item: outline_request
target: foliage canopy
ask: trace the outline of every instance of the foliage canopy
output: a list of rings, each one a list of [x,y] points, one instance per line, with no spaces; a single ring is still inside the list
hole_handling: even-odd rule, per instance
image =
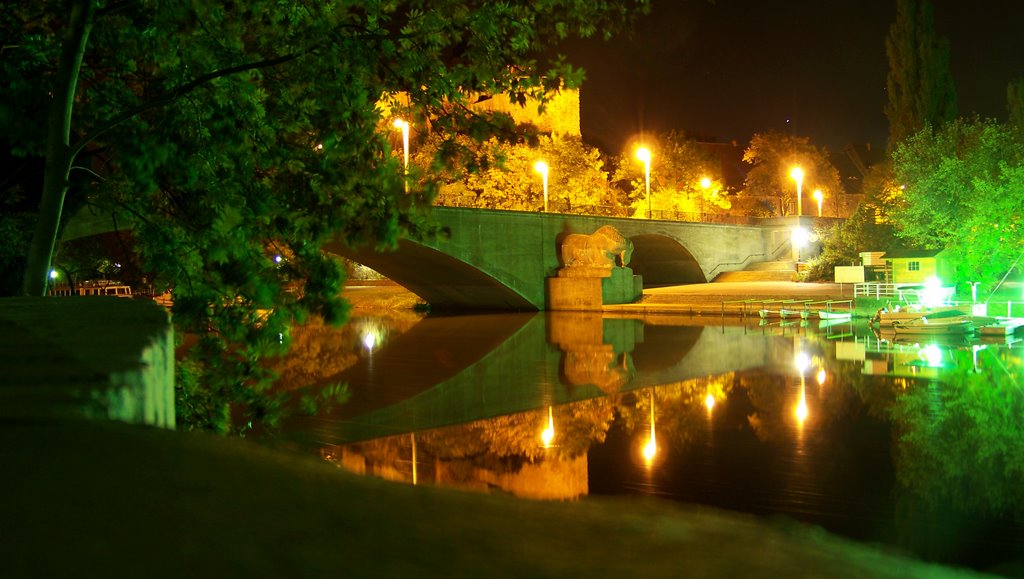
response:
[[[25,292],[43,294],[66,193],[132,222],[143,267],[159,286],[174,288],[174,321],[180,331],[202,335],[193,352],[212,403],[211,416],[224,417],[224,406],[237,401],[249,409],[241,424],[264,413],[254,393],[267,386],[271,376],[256,363],[261,357],[282,351],[290,326],[313,313],[332,323],[345,319],[346,309],[338,295],[344,279],[342,267],[319,249],[330,238],[389,246],[401,236],[428,229],[416,208],[428,206],[433,189],[429,184],[405,194],[401,165],[383,132],[382,96],[404,94],[392,112],[479,140],[512,128],[506,114],[470,114],[466,104],[471,95],[504,94],[520,105],[532,98],[542,103],[550,90],[578,84],[582,74],[559,57],[541,61],[536,56],[568,36],[611,35],[647,7],[647,0],[476,3],[462,0],[381,2],[258,0],[244,3],[204,0],[186,2],[78,0],[16,1],[0,14],[6,44],[0,74],[7,88],[0,97],[0,120],[5,128],[4,146],[16,157],[45,159],[40,212],[25,274]]]
[[[647,216],[647,209],[645,164],[636,158],[636,150],[642,146],[650,151],[650,206],[654,217],[673,218],[678,214],[695,215],[714,212],[718,208],[726,209],[731,206],[724,190],[723,179],[718,163],[698,142],[677,131],[649,134],[619,155],[616,160],[612,181],[626,191],[626,202],[631,208],[632,217],[643,217]]]
[[[936,129],[928,127],[898,146],[893,155],[895,181],[903,185],[891,211],[899,236],[912,246],[935,249],[946,248],[958,267],[961,281],[980,281],[988,287],[999,281],[1017,261],[1024,249],[1023,222],[1024,206],[1024,143],[1012,128],[992,121],[959,119]]]
[[[826,198],[835,198],[844,192],[838,171],[829,160],[827,152],[814,146],[807,137],[800,137],[772,131],[755,134],[742,159],[753,166],[747,174],[744,184],[744,193],[753,196],[778,196],[780,214],[796,213],[796,184],[791,175],[792,168],[799,166],[803,170],[802,193],[803,214],[808,214],[806,209],[813,201],[811,191],[821,189]]]

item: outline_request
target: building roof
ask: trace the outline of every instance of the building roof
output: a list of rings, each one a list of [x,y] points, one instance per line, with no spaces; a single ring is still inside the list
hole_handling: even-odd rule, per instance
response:
[[[924,258],[935,257],[944,250],[941,249],[934,249],[930,250],[892,250],[885,253],[883,257],[887,259],[918,258]]]

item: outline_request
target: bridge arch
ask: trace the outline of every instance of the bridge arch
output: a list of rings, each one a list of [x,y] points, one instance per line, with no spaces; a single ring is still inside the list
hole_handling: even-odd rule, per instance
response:
[[[644,287],[703,283],[707,281],[699,262],[687,248],[675,238],[660,234],[640,234],[629,238],[635,248],[629,265],[635,274],[642,276]]]
[[[347,258],[369,267],[389,278],[426,301],[434,310],[453,310],[457,309],[530,311],[539,309],[526,298],[488,273],[447,253],[415,241],[402,239],[399,243],[398,250],[391,252],[376,252],[366,247],[354,250],[338,242],[332,242],[324,246],[324,250]]]

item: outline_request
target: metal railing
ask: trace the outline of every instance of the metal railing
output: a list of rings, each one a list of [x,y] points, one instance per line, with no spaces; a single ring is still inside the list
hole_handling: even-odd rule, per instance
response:
[[[713,223],[735,225],[759,225],[763,218],[739,215],[712,213],[687,212],[668,210],[656,210],[651,211],[651,220],[686,222],[697,223]],[[608,205],[571,205],[564,201],[550,201],[548,213],[627,218],[633,217],[631,210],[627,207]],[[435,206],[462,208],[475,208],[495,210],[523,211],[521,208],[482,206],[477,198],[471,195],[447,195],[441,194],[434,201]]]
[[[863,297],[879,299],[888,298],[895,298],[901,301],[905,300],[912,291],[915,294],[911,297],[916,297],[916,292],[921,289],[921,285],[917,284],[901,284],[872,282],[854,283],[854,297]]]

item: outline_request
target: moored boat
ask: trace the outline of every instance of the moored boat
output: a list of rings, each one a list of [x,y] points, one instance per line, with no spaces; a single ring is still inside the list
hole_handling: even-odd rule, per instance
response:
[[[822,310],[818,310],[817,314],[820,320],[849,320],[852,316],[852,312],[845,312]]]
[[[961,314],[957,315],[932,315],[924,316],[914,319],[893,321],[892,327],[896,334],[940,335],[959,334],[967,334],[975,332],[975,325],[970,316]]]
[[[882,327],[892,326],[898,322],[906,322],[928,317],[932,319],[946,317],[966,316],[966,313],[957,308],[950,306],[937,308],[913,308],[888,310],[884,309],[878,311],[872,320]]]

